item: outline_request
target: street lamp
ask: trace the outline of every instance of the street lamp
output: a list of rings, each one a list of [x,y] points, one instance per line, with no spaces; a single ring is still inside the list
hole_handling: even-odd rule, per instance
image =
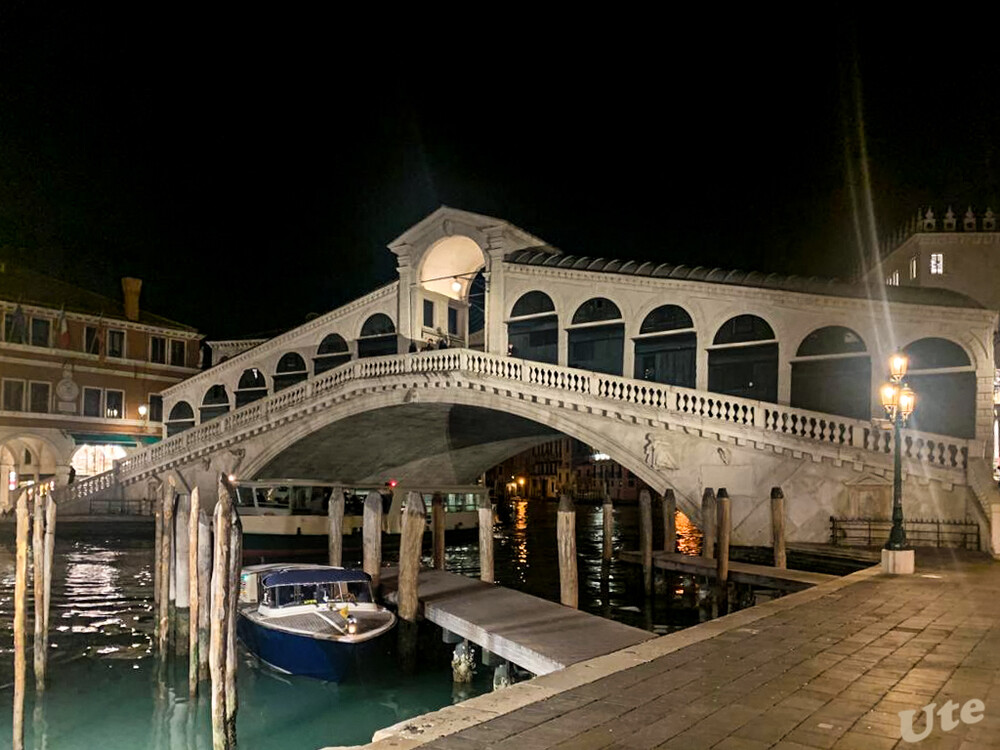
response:
[[[907,371],[908,359],[904,354],[898,353],[891,356],[889,361],[890,381],[884,384],[880,390],[881,403],[885,410],[887,418],[892,422],[894,431],[894,456],[892,524],[889,538],[882,552],[882,570],[887,573],[912,573],[914,569],[914,551],[907,543],[903,521],[902,498],[901,443],[901,427],[913,411],[916,403],[916,395],[903,380]]]

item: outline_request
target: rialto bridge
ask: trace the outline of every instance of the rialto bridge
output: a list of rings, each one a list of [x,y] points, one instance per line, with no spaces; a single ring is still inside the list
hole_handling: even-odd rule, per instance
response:
[[[732,498],[735,543],[769,542],[768,490],[781,485],[788,500],[788,536],[795,541],[826,541],[830,516],[887,516],[892,472],[891,434],[880,418],[879,390],[889,355],[900,348],[910,355],[909,382],[918,395],[918,407],[904,436],[905,505],[908,516],[976,520],[985,544],[1000,552],[1000,496],[992,479],[995,313],[946,290],[893,287],[875,293],[832,281],[567,255],[503,220],[442,207],[388,246],[398,259],[399,280],[214,366],[164,392],[165,440],[117,462],[114,470],[67,487],[61,493],[68,504],[109,493],[141,498],[166,477],[182,492],[197,484],[204,499],[213,495],[219,470],[246,478],[290,478],[352,483],[466,484],[511,455],[563,434],[580,439],[627,467],[659,492],[673,487],[682,510],[698,522],[702,489],[725,487]]]

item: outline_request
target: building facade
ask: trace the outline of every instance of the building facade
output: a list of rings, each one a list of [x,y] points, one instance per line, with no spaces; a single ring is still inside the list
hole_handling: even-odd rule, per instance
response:
[[[114,300],[11,264],[0,263],[0,463],[3,482],[0,491],[0,508],[6,508],[11,490],[26,484],[53,480],[58,485],[112,468],[112,461],[141,446],[158,440],[162,431],[162,403],[159,392],[198,372],[200,334],[195,329],[146,312],[138,306],[142,280],[123,278],[123,300]]]

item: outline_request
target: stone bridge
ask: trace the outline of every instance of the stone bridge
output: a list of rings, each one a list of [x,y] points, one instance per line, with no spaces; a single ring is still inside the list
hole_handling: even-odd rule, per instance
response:
[[[993,336],[997,315],[952,292],[899,287],[880,294],[830,281],[569,256],[502,220],[442,208],[389,245],[398,258],[400,280],[220,363],[163,393],[166,439],[116,463],[115,469],[61,490],[66,504],[110,494],[145,498],[166,477],[182,494],[195,485],[210,499],[219,470],[247,478],[281,478],[366,484],[388,482],[450,485],[470,483],[505,458],[562,434],[581,440],[627,467],[656,490],[674,489],[681,509],[698,523],[702,489],[725,487],[733,498],[734,542],[750,544],[769,542],[768,490],[780,484],[788,500],[788,535],[795,541],[826,541],[830,516],[887,515],[892,466],[891,435],[880,422],[877,394],[889,354],[901,348],[911,356],[910,382],[919,396],[912,429],[904,430],[905,505],[909,517],[975,520],[996,550],[1000,497],[993,482]]]

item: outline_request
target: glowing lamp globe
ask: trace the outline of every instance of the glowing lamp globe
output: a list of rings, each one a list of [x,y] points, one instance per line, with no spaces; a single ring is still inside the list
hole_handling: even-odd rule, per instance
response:
[[[890,357],[889,365],[892,378],[897,381],[903,378],[906,374],[908,363],[908,358],[905,354],[897,353]]]
[[[885,383],[880,390],[880,397],[882,406],[888,410],[897,405],[898,387],[891,383]]]
[[[898,398],[898,404],[904,420],[912,413],[915,407],[916,395],[914,391],[905,385],[900,392]]]

